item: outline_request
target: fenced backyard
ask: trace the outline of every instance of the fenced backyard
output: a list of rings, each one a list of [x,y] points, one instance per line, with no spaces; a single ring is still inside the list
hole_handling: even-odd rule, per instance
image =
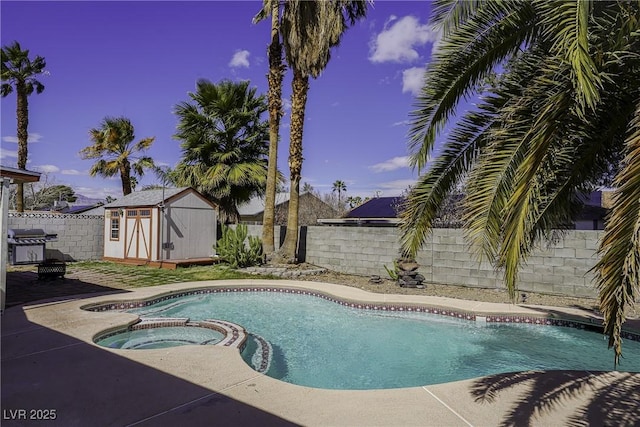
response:
[[[365,276],[378,275],[386,278],[385,266],[392,266],[399,253],[399,230],[393,227],[321,226],[300,228],[300,252],[303,261],[341,273]],[[520,274],[519,289],[525,291],[579,297],[596,297],[590,270],[596,262],[596,250],[598,241],[602,235],[601,231],[576,231],[567,232],[549,247],[541,247],[532,254]],[[420,273],[424,276],[426,283],[461,285],[472,287],[501,289],[503,286],[500,273],[495,272],[492,266],[487,263],[479,263],[469,249],[461,229],[435,229],[417,258]],[[49,233],[58,233],[58,240],[47,244],[47,257],[71,261],[100,260],[103,254],[103,217],[96,215],[65,215],[42,213],[11,213],[9,217],[9,228],[40,228]],[[262,225],[248,225],[250,235],[261,236]],[[277,226],[275,236],[276,248],[281,240],[281,228]]]

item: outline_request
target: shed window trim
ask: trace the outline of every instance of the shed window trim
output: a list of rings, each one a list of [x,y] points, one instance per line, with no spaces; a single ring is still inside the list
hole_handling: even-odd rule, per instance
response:
[[[115,211],[111,211],[110,226],[110,240],[113,241],[119,241],[120,233],[120,220],[119,213],[116,209]]]

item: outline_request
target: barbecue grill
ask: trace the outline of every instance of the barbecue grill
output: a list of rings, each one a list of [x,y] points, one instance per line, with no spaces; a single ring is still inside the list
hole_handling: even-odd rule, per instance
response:
[[[45,261],[45,248],[47,241],[57,241],[57,234],[49,234],[41,229],[8,229],[8,241],[10,253],[10,262],[12,265],[31,264],[38,264]]]

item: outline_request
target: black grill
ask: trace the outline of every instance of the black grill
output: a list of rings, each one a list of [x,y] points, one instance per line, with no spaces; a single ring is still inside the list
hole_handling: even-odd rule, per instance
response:
[[[31,264],[38,264],[45,261],[45,246],[48,241],[57,241],[57,234],[49,234],[41,229],[8,229],[8,241],[10,253],[10,262],[12,265]]]

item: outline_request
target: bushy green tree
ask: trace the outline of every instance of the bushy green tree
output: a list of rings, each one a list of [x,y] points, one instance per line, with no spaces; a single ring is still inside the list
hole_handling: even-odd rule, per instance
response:
[[[56,202],[75,202],[77,199],[75,192],[72,188],[66,185],[59,185],[47,186],[38,190],[36,190],[34,185],[31,185],[31,192],[27,191],[27,195],[25,197],[25,206],[30,210],[49,210],[55,207]]]
[[[266,97],[257,94],[257,89],[250,87],[248,81],[235,82],[224,80],[217,84],[201,78],[197,83],[196,92],[189,93],[192,102],[182,102],[175,107],[175,113],[178,117],[179,121],[175,138],[181,142],[182,158],[174,170],[169,173],[171,179],[176,186],[192,186],[218,205],[220,217],[223,222],[235,222],[239,221],[238,205],[249,200],[253,196],[264,193],[267,176],[267,156],[269,137],[268,122],[261,117],[267,110]]]

